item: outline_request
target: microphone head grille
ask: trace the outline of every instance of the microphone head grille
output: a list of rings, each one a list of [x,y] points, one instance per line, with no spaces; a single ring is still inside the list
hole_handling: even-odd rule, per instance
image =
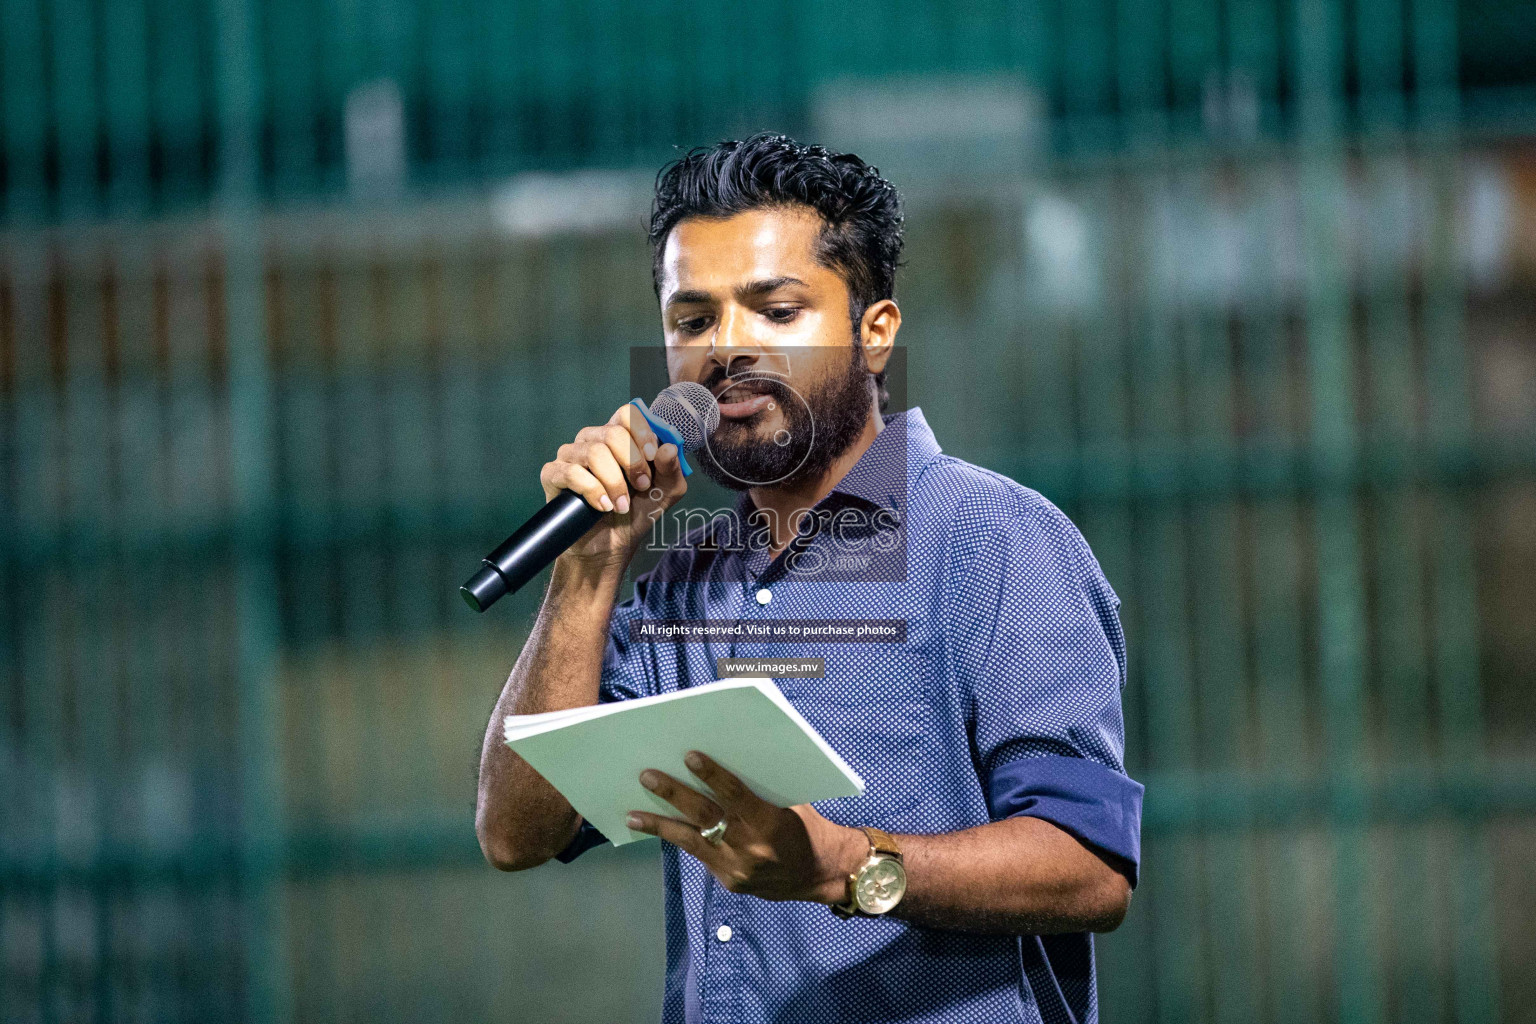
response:
[[[718,402],[708,388],[696,382],[686,381],[669,386],[659,393],[649,408],[652,415],[674,429],[683,440],[685,450],[695,450],[703,446],[705,439],[719,427],[721,416]]]

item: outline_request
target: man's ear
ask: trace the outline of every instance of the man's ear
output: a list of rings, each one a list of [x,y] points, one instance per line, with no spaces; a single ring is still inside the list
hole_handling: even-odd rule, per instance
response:
[[[864,351],[866,365],[870,373],[878,373],[884,369],[894,346],[894,340],[901,324],[901,313],[894,299],[883,299],[871,305],[865,310],[860,325],[861,345]]]

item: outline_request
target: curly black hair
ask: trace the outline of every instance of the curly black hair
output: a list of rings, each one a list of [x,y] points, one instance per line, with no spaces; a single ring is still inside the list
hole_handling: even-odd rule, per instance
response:
[[[742,140],[724,140],[712,147],[696,147],[658,171],[648,233],[653,252],[653,288],[660,299],[662,257],[666,239],[674,226],[688,216],[725,217],[754,209],[802,205],[812,207],[824,221],[814,253],[818,263],[842,274],[849,292],[849,312],[856,340],[864,313],[874,303],[894,296],[895,278],[903,245],[903,217],[898,190],[872,166],[853,154],[836,154],[819,145],[803,145],[784,135],[761,132]],[[882,412],[889,398],[883,370],[874,376]]]

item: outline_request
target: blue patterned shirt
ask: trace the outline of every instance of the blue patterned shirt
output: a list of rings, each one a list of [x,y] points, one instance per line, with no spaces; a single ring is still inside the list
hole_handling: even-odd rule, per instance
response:
[[[825,658],[825,677],[776,679],[787,698],[863,778],[864,795],[816,802],[816,810],[840,825],[873,825],[895,834],[944,834],[1020,814],[1043,818],[1105,851],[1138,865],[1142,786],[1125,775],[1122,703],[1126,655],[1116,596],[1077,528],[1044,496],[1001,475],[942,453],[919,408],[884,417],[885,428],[815,512],[821,517],[776,560],[763,545],[742,544],[754,507],[749,495],[680,538],[614,611],[601,676],[600,701],[622,700],[711,683],[719,657]],[[1092,935],[1010,936],[932,929],[894,917],[839,919],[819,903],[763,900],[726,890],[694,857],[662,844],[667,949],[662,1024],[831,1024],[845,1022],[1086,1022],[1098,1019]],[[642,620],[900,620],[906,623],[903,642],[659,642],[633,639],[631,625]],[[606,839],[586,822],[558,859],[568,862]],[[848,509],[853,530],[826,528]]]

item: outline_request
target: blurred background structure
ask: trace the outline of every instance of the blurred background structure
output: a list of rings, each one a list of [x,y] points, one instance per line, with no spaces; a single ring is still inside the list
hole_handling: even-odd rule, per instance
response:
[[[1129,770],[1147,785],[1144,880],[1125,926],[1099,942],[1103,1019],[1118,1022],[1536,1022],[1536,266],[1536,7],[1518,0],[1025,0],[719,4],[642,0],[0,0],[0,1021],[655,1021],[661,992],[661,881],[652,844],[504,877],[480,861],[471,816],[481,730],[534,611],[537,587],[477,618],[454,592],[478,557],[538,504],[537,468],[563,440],[628,397],[628,348],[660,342],[643,228],[653,174],[685,148],[766,128],[861,154],[907,196],[909,261],[899,282],[912,404],[922,406],[946,449],[1035,486],[1077,520],[1121,596],[1130,647]]]

